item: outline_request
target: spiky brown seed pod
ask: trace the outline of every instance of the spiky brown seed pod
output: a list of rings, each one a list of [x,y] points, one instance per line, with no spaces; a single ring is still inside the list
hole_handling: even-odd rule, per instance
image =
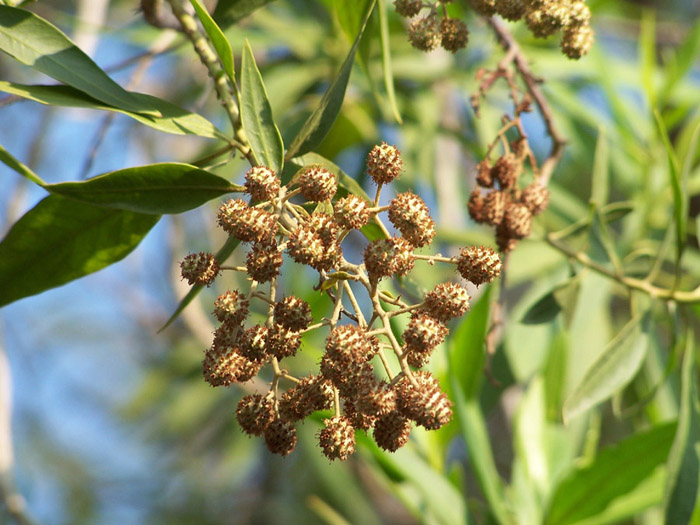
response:
[[[545,38],[552,35],[561,28],[566,26],[570,21],[568,6],[558,0],[553,2],[546,2],[538,9],[529,11],[525,17],[526,24],[535,37],[540,38]]]
[[[406,444],[409,440],[411,429],[411,421],[407,418],[397,411],[393,411],[377,419],[374,425],[373,436],[375,441],[379,447],[390,452],[394,452]]]
[[[379,145],[375,145],[368,155],[366,160],[367,172],[376,184],[387,184],[400,177],[403,165],[399,150],[394,146],[383,142]]]
[[[470,217],[477,223],[483,223],[487,222],[487,217],[484,208],[485,204],[485,200],[480,190],[476,189],[471,192],[467,205]]]
[[[188,254],[182,261],[180,265],[182,278],[186,279],[190,285],[203,285],[210,286],[214,281],[220,272],[220,265],[214,256],[209,253],[200,252]]]
[[[457,264],[457,269],[461,276],[468,281],[477,286],[487,282],[492,282],[496,277],[500,276],[502,265],[500,257],[493,249],[482,246],[470,246],[462,249],[456,260]]]
[[[440,387],[438,381],[428,372],[420,371],[412,373],[418,386],[413,385],[407,378],[403,378],[397,385],[397,406],[403,415],[429,430],[436,430],[451,420],[451,403]]]
[[[263,363],[257,363],[249,360],[240,354],[236,348],[226,348],[212,347],[206,351],[202,366],[203,376],[208,383],[212,386],[227,386],[235,382],[244,382],[249,380],[257,374]]]
[[[402,336],[407,349],[417,349],[420,351],[430,350],[444,341],[449,331],[445,324],[426,313],[418,312],[411,316],[411,318]]]
[[[363,257],[366,268],[372,279],[379,279],[383,277],[394,275],[406,275],[413,269],[415,261],[413,254],[413,246],[410,242],[403,238],[392,238],[390,239],[380,239],[370,242],[364,251]]]
[[[324,245],[322,240],[316,231],[306,224],[304,224],[294,229],[291,233],[288,239],[287,250],[292,259],[301,264],[309,265],[322,259],[324,255]]]
[[[236,346],[238,345],[240,337],[241,325],[239,324],[223,322],[214,332],[214,334],[212,346],[221,349]]]
[[[424,307],[424,311],[429,315],[439,320],[444,322],[456,317],[462,316],[469,308],[469,296],[466,289],[462,285],[455,283],[442,283],[435,286],[435,288],[425,296]]]
[[[340,199],[334,204],[334,217],[338,225],[344,229],[359,229],[366,225],[369,221],[371,216],[368,210],[369,206],[365,200],[355,195],[350,195]]]
[[[298,333],[289,330],[278,324],[275,324],[267,330],[265,347],[267,353],[274,356],[279,360],[288,357],[294,356],[300,347],[301,341]]]
[[[585,1],[579,0],[575,0],[570,4],[569,9],[569,26],[589,24],[591,16],[591,13],[589,8]]]
[[[275,304],[274,311],[274,318],[275,322],[281,325],[285,328],[291,331],[300,331],[305,329],[311,324],[312,320],[311,310],[309,304],[305,301],[295,296],[288,296]]]
[[[518,239],[513,238],[509,236],[502,223],[496,230],[496,234],[495,239],[500,252],[507,253],[515,249],[518,243]]]
[[[263,362],[267,357],[266,347],[267,343],[267,334],[268,330],[266,326],[262,325],[254,325],[241,333],[238,341],[239,351],[243,356],[252,361],[257,362]]]
[[[405,344],[403,350],[406,354],[406,359],[409,366],[419,369],[422,368],[428,364],[431,358],[433,349],[424,349],[416,347],[407,347]]]
[[[361,393],[366,391],[376,384],[376,380],[371,363],[367,362],[360,363],[348,362],[339,362],[334,360],[326,353],[321,360],[320,367],[321,374],[324,378],[329,380],[338,390],[341,398],[346,399],[355,400]]]
[[[339,230],[338,224],[331,215],[320,212],[314,212],[307,221],[308,226],[319,235],[325,247],[329,247],[335,245],[337,241]]]
[[[297,433],[295,427],[291,423],[278,419],[274,419],[265,429],[264,434],[265,442],[270,452],[283,456],[287,455],[293,451],[297,442]]]
[[[275,240],[267,242],[256,242],[246,256],[246,270],[249,276],[256,281],[262,283],[267,282],[278,276],[281,267],[283,263],[283,257]]]
[[[497,12],[505,19],[512,21],[519,21],[528,11],[528,7],[526,0],[501,0],[497,6]]]
[[[543,212],[548,207],[550,194],[548,189],[537,182],[533,182],[524,189],[520,198],[520,202],[528,208],[533,215],[537,215]]]
[[[408,37],[409,41],[413,47],[419,50],[427,52],[434,50],[439,46],[441,41],[438,21],[435,15],[430,15],[426,17],[414,20],[410,25],[408,31]]]
[[[497,181],[502,189],[509,189],[515,186],[521,168],[521,164],[517,160],[513,153],[507,153],[499,158],[491,169],[491,176],[493,180]]]
[[[571,59],[578,59],[587,54],[594,43],[594,30],[587,24],[572,25],[565,28],[562,35],[561,46],[562,52]]]
[[[254,200],[261,201],[270,201],[278,195],[280,188],[280,181],[274,170],[266,166],[254,166],[246,174],[245,178],[246,180],[245,185],[246,191]]]
[[[348,418],[352,425],[357,430],[362,430],[366,432],[370,430],[374,425],[376,421],[376,417],[362,412],[357,407],[353,400],[345,398],[343,408],[344,415]]]
[[[366,330],[354,324],[339,325],[331,331],[326,340],[325,345],[326,353],[335,361],[342,364],[351,363],[362,363],[368,361],[375,355],[379,348],[379,342],[375,336],[367,336]]]
[[[319,165],[312,165],[303,169],[298,176],[297,182],[303,196],[307,201],[320,202],[332,199],[337,191],[337,183],[336,176],[325,168]]]
[[[241,428],[245,433],[256,436],[261,436],[267,427],[275,419],[274,402],[270,396],[263,396],[259,394],[245,395],[237,405],[236,416],[238,422]]]
[[[415,16],[420,12],[423,7],[423,0],[394,0],[395,9],[398,14],[403,17],[411,18]]]
[[[493,16],[496,12],[496,0],[471,0],[472,8],[478,13],[485,16]]]
[[[502,222],[506,209],[510,201],[508,194],[506,192],[498,190],[493,190],[486,195],[483,202],[483,206],[482,210],[485,221],[489,224],[496,226]]]
[[[372,383],[368,382],[365,386],[365,390],[361,391],[358,396],[354,399],[355,405],[360,412],[372,416],[379,416],[384,415],[396,409],[396,392],[387,382],[375,379]]]
[[[429,209],[423,200],[418,196],[409,191],[399,194],[391,201],[388,213],[389,219],[394,226],[401,232],[403,237],[410,242],[413,246],[420,247],[424,246],[430,243],[435,235],[436,231],[434,222],[430,215]]]
[[[440,22],[439,27],[440,43],[443,49],[455,53],[467,46],[469,33],[466,25],[462,20],[453,18],[443,18]]]
[[[337,241],[338,225],[329,215],[321,213],[314,213],[306,223],[295,228],[288,237],[287,250],[290,256],[298,263],[308,265],[319,271],[327,271],[336,267],[342,254],[342,248]]]
[[[521,239],[529,236],[531,232],[533,215],[525,205],[514,203],[507,207],[502,224],[504,230],[510,238]]]
[[[285,420],[291,422],[299,421],[304,419],[316,410],[331,409],[333,402],[333,387],[330,381],[320,376],[309,375],[301,379],[300,383],[289,389],[281,395],[279,402],[279,409],[280,417]]]
[[[351,423],[347,417],[341,416],[335,416],[331,418],[324,420],[325,428],[319,433],[319,443],[324,455],[331,460],[339,459],[342,461],[346,460],[355,450],[355,431]]]
[[[493,178],[491,174],[491,170],[492,166],[490,160],[487,158],[477,164],[477,170],[476,181],[478,185],[485,188],[489,188],[493,187],[494,182]],[[479,195],[482,194],[476,190]]]
[[[230,235],[244,242],[250,242],[268,240],[272,238],[276,234],[277,228],[277,221],[275,216],[261,208],[255,207],[250,207],[243,201],[239,199],[231,199],[225,203],[219,208],[218,215],[218,224]]]
[[[239,324],[247,317],[248,313],[249,302],[241,292],[235,290],[228,291],[218,297],[214,304],[214,315],[221,323],[225,322],[233,324]]]

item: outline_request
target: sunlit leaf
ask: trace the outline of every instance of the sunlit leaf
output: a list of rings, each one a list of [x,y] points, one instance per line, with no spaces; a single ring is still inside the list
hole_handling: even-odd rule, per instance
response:
[[[38,185],[43,185],[45,184],[43,180],[27,166],[22,163],[13,156],[4,148],[0,145],[0,161],[22,176]]]
[[[226,28],[234,24],[243,18],[247,16],[259,8],[271,2],[273,0],[219,0],[212,15],[213,19],[222,27]]]
[[[201,4],[200,0],[190,0],[191,3],[207,34],[211,40],[224,69],[231,82],[235,83],[234,66],[233,52],[229,43],[222,31],[213,19],[205,7]]]

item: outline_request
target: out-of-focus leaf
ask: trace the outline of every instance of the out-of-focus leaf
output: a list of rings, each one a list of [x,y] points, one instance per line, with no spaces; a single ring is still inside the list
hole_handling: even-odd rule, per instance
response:
[[[390,34],[385,3],[380,0],[378,4],[378,11],[379,17],[383,75],[385,87],[387,94],[388,101],[395,119],[398,124],[403,123],[398,106],[394,86],[394,80],[391,57]]]
[[[567,356],[569,344],[566,330],[560,330],[555,335],[550,346],[549,351],[543,373],[544,381],[546,412],[547,419],[551,421],[559,421],[561,417],[561,412],[563,401],[564,388],[566,383],[566,376]]]
[[[234,24],[243,18],[247,16],[259,8],[271,2],[273,0],[219,0],[212,15],[213,19],[222,27],[226,28]]]
[[[115,82],[62,32],[52,24],[38,16],[26,10],[0,5],[0,48],[19,61],[65,84],[72,86],[109,105],[132,112],[158,116],[159,112],[152,106],[138,99]]]
[[[187,111],[162,99],[144,94],[131,92],[132,97],[143,101],[158,109],[161,116],[148,116],[107,105],[72,87],[60,85],[24,85],[4,81],[0,81],[0,91],[23,97],[43,104],[64,107],[77,107],[118,112],[130,117],[147,126],[163,132],[180,135],[189,134],[210,138],[218,138],[226,140],[226,136],[204,117]]]
[[[366,26],[375,4],[377,0],[371,0],[356,38],[338,74],[324,95],[319,106],[306,121],[288,149],[286,157],[288,159],[307,153],[320,144],[334,123],[342,106],[355,55]]]
[[[667,463],[668,473],[664,505],[665,511],[665,523],[690,523],[698,501],[700,466],[700,414],[698,408],[698,391],[696,382],[694,336],[691,328],[687,334],[686,348],[682,366],[680,411],[676,434]]]
[[[609,398],[626,385],[636,374],[646,355],[648,344],[648,314],[635,316],[607,346],[601,355],[588,370],[583,378],[566,401],[563,410],[563,418],[566,422],[585,412],[599,403]]]
[[[203,285],[193,285],[188,293],[180,301],[176,309],[172,315],[158,331],[160,333],[173,323],[180,314],[196,297],[204,287]],[[229,237],[223,246],[215,255],[216,260],[222,263],[233,253],[240,243],[241,242],[233,237]]]
[[[551,500],[545,523],[549,525],[562,525],[576,523],[604,511],[609,504],[619,497],[630,493],[666,459],[672,444],[676,428],[676,422],[656,426],[649,430],[635,434],[617,444],[601,450],[590,465],[573,470],[558,486]]]
[[[608,153],[608,145],[605,132],[605,128],[601,126],[598,130],[598,138],[595,152],[592,176],[592,186],[591,203],[595,206],[599,208],[607,204],[609,196]]]
[[[654,75],[656,68],[656,27],[655,12],[651,9],[645,9],[642,14],[640,30],[639,45],[639,49],[641,80],[641,84],[645,91],[651,107],[655,109],[657,100],[656,91],[654,85]]]
[[[212,199],[227,193],[244,190],[241,186],[234,185],[221,177],[187,164],[173,163],[156,164],[124,169],[104,174],[83,182],[69,182],[46,185],[45,188],[52,193],[97,205],[143,213],[160,214],[180,213],[197,207]]]
[[[283,167],[284,159],[284,147],[281,136],[273,117],[269,100],[250,45],[246,39],[243,53],[241,69],[241,118],[244,130],[249,141],[254,155],[258,163],[265,165],[280,173]]]
[[[521,321],[524,324],[542,324],[552,321],[561,311],[561,307],[554,296],[554,292],[552,291],[544,295],[529,308],[523,317]]]
[[[28,167],[22,163],[9,153],[9,152],[0,145],[0,161],[27,179],[39,185],[44,185],[45,183],[41,178]]]
[[[547,449],[549,445],[546,428],[544,388],[542,379],[536,376],[530,384],[520,403],[515,419],[514,443],[518,459],[523,462],[525,472],[534,492],[540,501],[548,494],[550,477],[547,454]]]
[[[663,104],[666,101],[678,84],[696,62],[700,52],[700,20],[698,20],[693,27],[682,44],[675,52],[667,67],[664,75],[665,81],[660,93],[659,100],[659,104]]]
[[[42,200],[15,223],[0,244],[0,306],[50,289],[97,271],[122,259],[132,251],[161,217],[81,203],[58,195],[50,195]]]
[[[197,15],[209,37],[210,38],[225,71],[231,81],[235,86],[234,64],[233,53],[230,44],[219,27],[213,19],[206,8],[200,2],[200,0],[189,0],[194,8]]]

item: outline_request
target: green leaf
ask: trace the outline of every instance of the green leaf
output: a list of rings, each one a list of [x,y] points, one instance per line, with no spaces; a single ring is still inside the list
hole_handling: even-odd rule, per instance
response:
[[[357,36],[338,74],[322,98],[319,106],[306,121],[289,148],[286,156],[287,160],[306,153],[317,147],[328,133],[340,112],[356,52],[370,16],[377,0],[371,0]]]
[[[673,91],[678,84],[696,62],[700,52],[700,20],[698,20],[693,27],[682,44],[675,52],[664,74],[665,80],[659,97],[661,105],[670,97]]]
[[[158,116],[158,111],[144,101],[138,99],[115,82],[62,32],[52,24],[29,11],[0,5],[0,48],[19,61],[65,84],[72,86],[109,105],[128,111]]]
[[[622,496],[631,492],[659,466],[664,462],[670,450],[676,428],[676,422],[659,425],[647,431],[638,433],[614,445],[601,450],[590,465],[575,469],[559,484],[551,500],[546,521],[547,525],[562,525],[575,523],[603,512],[611,502]]]
[[[562,309],[555,296],[554,291],[550,291],[537,300],[526,312],[520,323],[532,325],[548,323],[552,320],[560,313]]]
[[[451,367],[466,399],[470,400],[478,398],[484,373],[484,367],[486,360],[486,349],[484,343],[488,327],[492,286],[488,286],[478,302],[472,306],[470,313],[460,323],[449,339],[449,351]]]
[[[231,82],[235,85],[234,62],[232,49],[228,41],[223,33],[211,16],[208,11],[200,2],[200,0],[189,0],[194,8],[199,19],[212,42],[223,67]]]
[[[244,130],[246,134],[257,162],[266,165],[278,173],[282,171],[284,160],[284,147],[280,133],[274,121],[269,100],[249,42],[246,40],[243,53],[241,69],[241,118]]]
[[[665,512],[665,523],[690,523],[697,504],[699,484],[700,466],[700,414],[698,410],[698,393],[695,368],[694,335],[691,328],[687,333],[686,349],[682,367],[680,412],[676,434],[667,463],[668,467],[668,474],[664,504]]]
[[[395,119],[398,124],[403,124],[403,123],[397,103],[394,86],[394,81],[391,57],[390,36],[386,11],[386,7],[383,1],[379,0],[378,5],[382,60],[382,68],[385,87],[387,93],[388,101]]]
[[[598,208],[608,203],[609,193],[608,154],[608,145],[604,128],[601,125],[598,130],[598,138],[595,151],[592,178],[592,188],[591,203]]]
[[[133,97],[153,107],[157,108],[161,115],[160,117],[148,116],[107,105],[72,87],[61,85],[26,85],[8,82],[0,80],[0,90],[5,92],[48,105],[64,107],[77,107],[118,112],[130,117],[147,126],[163,132],[179,135],[189,134],[203,137],[227,140],[226,136],[204,117],[187,111],[162,99],[145,94],[131,92]]]
[[[638,371],[646,355],[648,344],[648,315],[638,315],[627,323],[616,337],[610,341],[601,355],[588,370],[581,381],[574,390],[564,404],[563,415],[564,422],[567,422],[610,397],[629,383]]]
[[[639,49],[641,80],[641,84],[645,91],[651,107],[655,109],[657,102],[657,98],[653,80],[656,67],[656,27],[655,12],[651,9],[645,9],[642,14],[639,41]]]
[[[180,213],[197,207],[221,195],[243,189],[216,175],[187,164],[173,163],[162,163],[124,169],[103,174],[83,182],[68,182],[48,185],[44,188],[53,193],[92,204],[142,213],[157,214],[171,214]]]
[[[0,307],[16,300],[42,292],[99,270],[122,259],[132,251],[161,217],[154,215],[149,215],[85,204],[57,195],[50,195],[42,200],[15,223],[0,244]]]
[[[257,9],[271,2],[273,0],[219,0],[212,15],[213,19],[222,27],[227,28],[253,12]]]
[[[0,161],[27,179],[39,185],[43,186],[45,183],[41,178],[28,167],[19,161],[0,145]]]
[[[158,333],[163,331],[175,321],[180,314],[197,296],[204,287],[203,285],[194,285],[186,295],[180,301],[175,311],[166,322],[158,331]],[[222,264],[233,253],[240,243],[241,242],[233,237],[229,237],[220,250],[214,255],[217,261]]]

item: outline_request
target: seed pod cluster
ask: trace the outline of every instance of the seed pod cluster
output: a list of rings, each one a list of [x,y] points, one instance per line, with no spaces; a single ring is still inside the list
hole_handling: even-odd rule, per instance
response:
[[[273,170],[259,165],[246,174],[245,190],[251,202],[233,198],[221,205],[217,219],[222,229],[247,247],[245,267],[223,267],[209,254],[190,254],[182,264],[183,277],[193,284],[211,284],[221,271],[241,271],[251,283],[249,290],[226,290],[214,302],[213,314],[219,324],[201,365],[205,381],[216,387],[249,381],[264,369],[274,375],[269,391],[243,396],[236,410],[236,418],[243,432],[263,439],[271,452],[285,456],[296,446],[296,426],[316,411],[331,411],[318,435],[320,450],[330,460],[346,460],[355,450],[355,432],[369,432],[381,448],[393,452],[407,443],[413,424],[432,430],[442,426],[451,418],[451,405],[434,376],[422,369],[449,333],[448,322],[468,312],[470,298],[464,285],[451,282],[437,284],[418,304],[409,304],[382,291],[389,278],[408,275],[419,261],[452,263],[463,277],[477,286],[492,281],[500,272],[500,255],[486,247],[467,247],[450,260],[440,256],[417,256],[415,251],[431,245],[437,230],[425,201],[410,191],[398,193],[388,206],[377,206],[382,187],[398,179],[404,168],[398,148],[382,142],[369,152],[366,162],[367,172],[378,188],[374,201],[339,189],[337,176],[322,165],[303,166],[287,185],[282,185]],[[326,299],[328,309],[323,316],[315,318],[310,305],[299,296],[277,293],[285,274],[285,265],[301,264],[314,269],[319,275],[319,305]],[[381,213],[386,213],[398,236],[369,240],[361,251],[362,263],[352,264],[343,257],[342,242],[350,232],[374,221],[386,232]],[[324,330],[325,343],[318,369],[298,379],[287,372],[287,366],[301,350],[305,332]],[[395,335],[389,320],[400,315],[410,317],[403,334]],[[267,311],[267,322],[249,325],[250,311]],[[368,302],[360,303],[352,288],[366,291]],[[534,191],[527,198],[534,203],[542,201]],[[362,312],[360,304],[370,304],[371,311]],[[291,278],[299,269],[293,267],[289,273]]]

